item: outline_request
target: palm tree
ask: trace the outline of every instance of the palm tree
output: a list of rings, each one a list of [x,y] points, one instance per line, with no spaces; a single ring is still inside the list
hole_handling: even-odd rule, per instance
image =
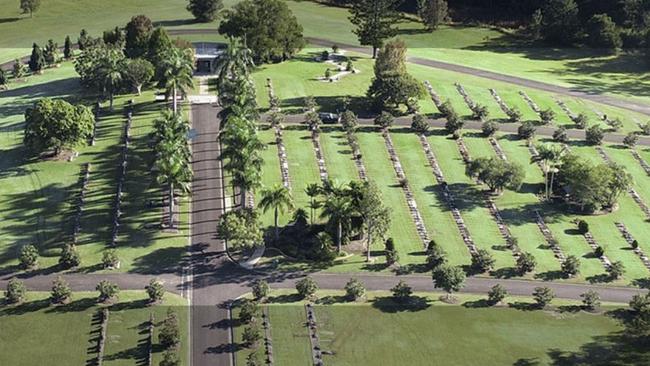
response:
[[[221,54],[215,66],[215,72],[217,75],[217,84],[220,88],[226,80],[233,79],[235,75],[248,75],[249,71],[255,66],[252,56],[252,52],[244,45],[239,44],[235,38],[230,38],[228,46],[224,53]]]
[[[535,163],[540,162],[545,176],[545,198],[550,200],[551,191],[553,186],[554,178],[562,159],[566,152],[566,148],[548,144],[543,144],[538,146],[538,154],[531,159],[531,163]],[[552,175],[549,183],[549,173]]]
[[[336,236],[337,253],[341,253],[342,233],[343,225],[349,221],[354,211],[354,209],[349,198],[350,197],[339,195],[331,195],[325,202],[321,216],[322,218],[326,218],[331,222],[335,224],[337,229]]]
[[[321,188],[317,183],[313,183],[306,186],[305,191],[306,195],[310,198],[310,222],[313,226],[314,213],[316,209],[320,207],[320,203],[314,199],[321,193]]]
[[[187,90],[193,86],[193,78],[192,80],[193,66],[192,55],[188,53],[188,51],[173,47],[166,52],[164,57],[163,68],[163,75],[165,82],[166,95],[172,95],[173,99],[173,110],[176,115],[177,111],[177,100],[179,91],[183,97],[187,94]]]
[[[110,103],[110,110],[113,111],[114,95],[121,83],[123,78],[122,73],[123,65],[121,61],[122,59],[116,50],[109,50],[105,57],[102,59],[98,69],[98,76],[99,80],[97,80],[104,93],[108,92]]]
[[[278,184],[277,184],[269,189],[264,189],[262,192],[262,198],[259,203],[259,207],[265,212],[272,208],[274,209],[274,218],[275,240],[279,240],[279,230],[278,221],[280,212],[284,213],[285,209],[290,210],[294,209],[293,198],[288,188]]]

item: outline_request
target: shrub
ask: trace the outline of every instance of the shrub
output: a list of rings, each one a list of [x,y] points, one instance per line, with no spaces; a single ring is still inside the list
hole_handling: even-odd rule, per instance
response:
[[[623,122],[619,119],[621,118],[614,118],[616,119],[607,121],[607,124],[611,127],[613,131],[618,131],[622,128],[623,124]]]
[[[102,280],[97,284],[96,289],[99,293],[98,301],[102,302],[106,302],[116,297],[119,292],[119,288],[117,284],[111,282],[106,280]]]
[[[599,258],[603,256],[604,254],[604,249],[600,246],[598,246],[594,251],[594,255]]]
[[[241,306],[239,316],[239,320],[243,323],[248,323],[255,319],[259,318],[262,314],[262,310],[256,301],[244,300]]]
[[[584,129],[587,127],[588,123],[588,118],[586,114],[582,113],[579,114],[573,118],[573,122],[574,122],[576,128],[580,129]]]
[[[332,75],[331,72],[332,71],[328,68],[327,68],[324,74],[324,76],[326,79],[330,79]]]
[[[38,249],[33,245],[29,244],[22,247],[20,251],[19,260],[22,268],[25,269],[36,268],[38,265]]]
[[[637,240],[634,240],[631,245],[633,249],[635,249],[636,250],[639,246],[639,244]]]
[[[578,258],[577,257],[573,255],[569,255],[569,256],[565,258],[561,265],[561,270],[563,274],[567,277],[571,277],[578,274],[579,272],[580,263]]]
[[[496,284],[496,285],[492,287],[488,293],[488,300],[487,300],[490,305],[495,305],[501,302],[507,295],[508,294],[506,290],[502,285],[498,284]]]
[[[600,296],[596,291],[590,290],[580,295],[584,308],[588,310],[593,310],[599,307],[600,305]]]
[[[357,301],[365,297],[366,290],[362,282],[354,278],[352,278],[347,282],[345,286],[346,296],[348,300],[353,301]]]
[[[171,310],[171,308],[168,308],[166,317],[161,327],[158,337],[160,344],[166,349],[176,348],[180,343],[180,330],[178,318],[176,313]]]
[[[270,288],[267,281],[262,279],[255,281],[252,286],[252,291],[253,295],[256,300],[260,301],[264,299],[268,296],[270,289]]]
[[[337,44],[333,44],[331,48],[332,48],[333,53],[336,53],[334,54],[338,53],[339,49],[339,46]]]
[[[178,353],[174,350],[169,350],[163,351],[162,359],[159,365],[160,366],[180,366],[180,359]]]
[[[407,302],[410,298],[412,294],[412,288],[407,284],[403,281],[399,281],[399,283],[391,289],[392,295],[396,302],[398,302],[402,303]]]
[[[521,124],[518,128],[518,137],[521,139],[529,139],[533,138],[536,132],[536,128],[534,124],[529,121],[525,121],[521,123]]]
[[[59,263],[62,267],[67,269],[76,267],[80,265],[81,261],[80,255],[75,245],[71,244],[66,244],[63,249],[61,255],[59,259]]]
[[[393,123],[394,122],[394,118],[392,114],[386,111],[382,111],[374,120],[374,124],[381,127],[382,128],[386,128],[390,127]]]
[[[327,50],[323,50],[325,51],[322,51],[321,56],[321,60],[324,61],[328,60],[330,55],[328,51]]]
[[[311,277],[307,276],[301,280],[296,283],[296,289],[299,295],[304,299],[313,297],[318,289],[318,285]]]
[[[473,268],[481,273],[485,272],[489,270],[494,266],[495,260],[490,252],[484,249],[478,249],[476,253],[472,257],[471,266]]]
[[[623,140],[623,144],[629,148],[632,148],[637,144],[638,140],[638,135],[632,131],[625,136]]]
[[[521,274],[523,274],[534,271],[536,264],[536,259],[532,254],[527,252],[523,252],[517,259],[516,264],[517,271]]]
[[[107,249],[103,252],[102,257],[102,264],[104,268],[117,268],[120,262],[115,249]]]
[[[348,60],[346,66],[346,71],[349,72],[354,72],[354,66],[352,61],[350,60]]]
[[[26,288],[23,281],[19,280],[13,277],[7,284],[6,290],[4,294],[7,302],[15,304],[16,303],[20,303],[25,300]]]
[[[540,111],[539,115],[540,115],[541,122],[546,125],[552,123],[554,120],[556,116],[554,111],[549,108],[549,109],[544,110]]]
[[[244,328],[242,335],[242,340],[244,344],[250,348],[255,346],[262,338],[262,331],[260,325],[255,321],[250,323],[247,327]]]
[[[460,118],[456,112],[452,110],[452,112],[446,116],[447,121],[446,122],[445,126],[446,130],[449,134],[455,134],[460,131],[463,127],[464,125],[464,121]]]
[[[489,116],[489,112],[488,107],[484,105],[476,104],[472,109],[474,119],[481,120],[485,119]]]
[[[499,129],[499,124],[493,121],[487,121],[482,124],[482,132],[484,136],[489,137],[493,136]]]
[[[510,108],[508,111],[509,122],[516,123],[518,123],[522,121],[523,115],[521,111],[519,109],[515,108]]]
[[[533,297],[535,301],[539,308],[545,308],[555,298],[555,294],[550,288],[546,287],[536,287],[533,293]]]
[[[642,134],[647,136],[650,135],[650,122],[648,122],[645,124],[640,126]]]
[[[586,221],[582,220],[578,221],[578,231],[583,235],[589,232],[589,225]]]
[[[51,290],[51,294],[50,299],[53,304],[62,304],[66,303],[70,300],[72,293],[70,288],[67,282],[63,278],[59,276],[53,283]]]
[[[611,263],[607,270],[609,274],[611,279],[614,280],[619,279],[625,272],[625,268],[624,264],[620,261],[616,261]]]
[[[424,116],[418,113],[415,113],[412,120],[411,128],[414,132],[418,134],[422,134],[426,133],[429,129],[430,127],[428,122]]]
[[[385,250],[386,262],[388,266],[392,266],[393,265],[399,261],[399,256],[397,250],[396,250],[393,238],[388,238],[385,243]]]
[[[451,100],[446,100],[446,101],[439,105],[438,108],[441,114],[445,117],[447,117],[452,114],[456,114],[456,113],[450,101]]]
[[[429,269],[433,269],[437,268],[446,263],[446,254],[443,248],[436,244],[433,240],[428,243],[427,249],[427,257],[426,261]]]
[[[553,136],[553,140],[560,143],[567,143],[569,140],[566,127],[565,126],[561,126],[556,130],[554,131]]]
[[[148,296],[151,303],[155,303],[161,301],[163,298],[165,290],[162,281],[156,279],[152,279],[149,284],[149,285],[145,287]]]
[[[591,145],[599,145],[601,144],[604,137],[604,131],[601,127],[597,125],[593,125],[586,130],[586,142]]]
[[[344,128],[348,131],[354,131],[358,125],[358,119],[355,113],[349,110],[347,110],[341,114],[341,123]]]

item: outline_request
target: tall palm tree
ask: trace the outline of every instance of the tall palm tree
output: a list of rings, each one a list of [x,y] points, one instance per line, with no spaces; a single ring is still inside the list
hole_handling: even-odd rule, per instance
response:
[[[178,113],[177,104],[178,93],[183,97],[187,94],[187,90],[193,87],[193,82],[192,76],[193,72],[193,63],[192,56],[186,50],[182,50],[173,46],[166,53],[164,57],[163,68],[163,77],[165,81],[166,95],[172,95],[173,101],[173,110],[175,114]]]
[[[215,72],[217,75],[217,84],[220,88],[227,79],[232,79],[237,75],[247,75],[255,65],[252,56],[252,52],[246,46],[241,44],[235,39],[231,38],[228,46],[224,53],[221,54],[215,65]]]
[[[288,188],[276,183],[273,187],[262,190],[262,198],[259,203],[259,207],[262,208],[263,212],[266,212],[270,209],[274,209],[274,218],[275,240],[279,240],[279,230],[278,221],[280,212],[283,213],[287,210],[292,210],[294,207],[293,199],[291,193]]]
[[[310,199],[310,205],[309,203],[310,211],[310,222],[313,226],[314,213],[316,209],[320,207],[320,203],[314,199],[321,193],[321,187],[315,183],[310,183],[305,189],[305,193]]]
[[[99,80],[97,80],[104,93],[108,93],[110,104],[110,110],[113,111],[114,95],[118,89],[122,81],[123,77],[122,73],[123,65],[122,61],[123,55],[120,57],[119,51],[115,50],[109,50],[101,62],[98,68],[98,74]]]
[[[322,218],[326,218],[336,226],[336,244],[338,253],[341,253],[342,233],[343,225],[348,223],[354,211],[354,210],[349,197],[341,195],[331,195],[325,202],[321,216]]]
[[[561,163],[561,159],[566,153],[566,148],[548,144],[542,144],[537,147],[538,155],[531,159],[531,163],[535,163],[540,162],[545,176],[545,197],[548,201],[550,197],[554,181],[555,174],[557,173],[557,168]],[[549,174],[550,173],[551,178],[549,181]]]

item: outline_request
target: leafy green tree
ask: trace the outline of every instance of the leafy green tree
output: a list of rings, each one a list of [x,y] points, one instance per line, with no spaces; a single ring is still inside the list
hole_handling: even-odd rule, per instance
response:
[[[503,160],[497,157],[486,158],[482,157],[468,163],[466,170],[467,177],[475,178],[484,183],[494,192],[499,193],[506,188],[514,190],[518,190],[522,183],[525,176],[522,166],[518,164]]]
[[[307,276],[296,283],[296,289],[301,298],[305,299],[306,298],[312,298],[315,294],[318,289],[318,285],[311,277]]]
[[[358,211],[364,222],[366,237],[366,261],[369,262],[371,253],[371,245],[379,240],[383,241],[389,229],[391,221],[391,213],[390,209],[384,205],[380,190],[374,182],[367,182],[362,187],[362,197],[357,206]]]
[[[105,249],[102,255],[102,264],[104,268],[117,268],[120,262],[119,258],[117,255],[117,251],[114,249]]]
[[[64,44],[64,58],[67,59],[71,59],[73,56],[73,49],[72,42],[69,36],[66,36]]]
[[[521,139],[529,139],[533,138],[536,132],[536,128],[534,124],[530,121],[523,121],[518,128],[518,137]]]
[[[151,303],[155,303],[160,302],[163,298],[165,292],[164,287],[162,281],[153,278],[145,288],[148,296]]]
[[[336,229],[336,234],[335,238],[338,253],[341,253],[341,247],[343,239],[343,227],[347,226],[355,210],[348,197],[339,195],[331,195],[325,202],[320,216],[327,219]]]
[[[442,289],[447,293],[446,298],[450,299],[452,293],[460,290],[464,286],[466,277],[465,273],[460,267],[448,265],[443,265],[433,271],[433,275],[434,287]]]
[[[249,324],[248,326],[244,328],[242,335],[242,340],[244,344],[251,348],[255,348],[257,344],[263,337],[261,328],[258,322],[254,321]]]
[[[604,137],[605,132],[604,131],[599,125],[592,125],[591,127],[587,128],[586,133],[586,142],[591,145],[599,145],[601,144]]]
[[[490,305],[495,305],[503,301],[508,294],[507,290],[501,285],[497,284],[492,287],[488,293],[488,300],[487,300]]]
[[[13,277],[7,284],[6,290],[4,294],[5,298],[9,304],[16,304],[20,303],[24,301],[26,296],[26,288],[23,281],[19,280]]]
[[[488,137],[492,137],[499,130],[499,126],[497,122],[491,120],[483,123],[482,128],[482,132],[484,136]]]
[[[622,47],[623,43],[620,32],[614,22],[608,14],[595,14],[588,21],[585,28],[587,35],[587,42],[591,47],[607,49],[614,52],[618,49]]]
[[[555,120],[556,116],[555,112],[551,109],[550,108],[543,110],[539,113],[542,124],[546,125],[551,124]]]
[[[51,303],[56,304],[64,304],[68,302],[71,298],[72,292],[67,282],[60,276],[54,280],[52,285],[50,297]]]
[[[579,28],[580,23],[578,17],[579,10],[575,0],[547,0],[542,7],[542,18],[541,31],[542,37],[551,42],[567,45],[571,44],[576,38]]]
[[[305,46],[302,27],[286,3],[279,0],[245,0],[238,3],[231,8],[224,11],[224,18],[219,27],[219,33],[228,37],[245,39],[247,47],[251,50],[255,61],[263,63],[283,61],[291,58],[301,49]]]
[[[412,121],[411,128],[415,133],[420,134],[425,134],[429,131],[430,126],[425,116],[421,114],[417,113],[413,115]]]
[[[278,184],[277,184],[270,188],[262,190],[262,198],[259,203],[259,207],[266,213],[269,209],[273,209],[274,213],[274,221],[275,241],[279,240],[279,214],[282,213],[284,214],[286,210],[290,210],[294,209],[293,198],[288,188]]]
[[[81,258],[79,252],[74,244],[66,244],[64,246],[59,259],[59,265],[66,269],[75,267],[79,266],[81,262]]]
[[[592,290],[590,290],[580,295],[582,299],[583,307],[588,310],[592,311],[596,309],[600,306],[601,302],[600,301],[600,296],[597,291]]]
[[[112,282],[105,280],[101,280],[97,285],[95,290],[99,292],[99,296],[98,298],[99,302],[106,302],[116,298],[120,291],[118,285]]]
[[[254,297],[257,301],[261,301],[268,297],[269,292],[270,288],[267,281],[262,279],[255,281],[252,286],[252,292]]]
[[[241,305],[240,309],[239,318],[240,321],[245,324],[249,323],[254,320],[260,318],[262,315],[262,310],[258,303],[255,301],[248,300],[244,300]]]
[[[123,77],[129,82],[138,95],[141,95],[142,86],[146,84],[154,77],[154,66],[148,61],[144,59],[132,59],[127,61],[124,68],[124,73]]]
[[[243,210],[231,211],[221,216],[217,230],[219,237],[227,241],[230,248],[237,249],[249,249],[263,245],[263,233],[260,227],[256,213],[248,208]]]
[[[159,332],[158,337],[160,344],[166,349],[176,349],[179,347],[181,340],[180,328],[177,314],[168,307],[166,318],[164,320]]]
[[[12,75],[15,80],[20,79],[25,76],[26,72],[26,68],[24,64],[18,59],[17,58],[14,62],[12,69]]]
[[[580,267],[580,263],[579,259],[575,256],[574,255],[570,255],[565,258],[561,265],[561,269],[564,275],[568,277],[576,276],[579,272]]]
[[[41,0],[20,0],[20,9],[24,15],[25,14],[29,13],[30,14],[30,18],[33,17],[33,13],[37,11],[39,9],[41,2]]]
[[[386,265],[391,266],[395,264],[399,261],[399,253],[397,252],[393,238],[388,238],[385,242],[385,249]]]
[[[172,349],[169,349],[164,351],[162,355],[162,359],[159,364],[159,366],[180,366],[181,364],[180,358],[177,351]]]
[[[41,48],[35,43],[33,45],[32,51],[28,65],[32,73],[41,73],[45,65],[45,60],[43,52]]]
[[[611,279],[616,280],[620,278],[625,272],[625,267],[622,261],[615,261],[610,264],[610,265],[607,270],[609,274]]]
[[[569,142],[569,137],[567,132],[567,128],[565,126],[561,126],[553,132],[553,136],[552,136],[554,141],[563,144],[565,144]]]
[[[358,0],[351,3],[350,14],[351,12],[350,21],[356,27],[353,31],[357,36],[361,45],[373,47],[373,58],[377,58],[377,52],[379,48],[383,47],[384,41],[393,37],[397,34],[397,30],[395,26],[399,21],[401,16],[397,10],[399,4],[399,0]]]
[[[125,36],[126,40],[125,45],[125,53],[131,58],[136,58],[145,56],[148,52],[148,45],[153,29],[153,23],[146,15],[138,15],[132,17],[125,27]]]
[[[490,252],[484,249],[478,249],[472,256],[471,264],[474,269],[481,273],[487,272],[493,268],[495,262],[494,258]]]
[[[636,145],[638,141],[638,137],[637,133],[633,132],[630,132],[625,136],[623,140],[623,144],[627,147],[631,149]]]
[[[449,17],[448,10],[448,5],[447,0],[418,0],[418,12],[421,19],[423,23],[427,29],[432,30],[437,29],[439,25],[447,21]]]
[[[386,111],[382,111],[374,120],[374,124],[382,128],[382,129],[386,129],[390,127],[393,123],[394,122],[394,118],[392,114],[391,113]]]
[[[555,295],[551,288],[545,287],[536,287],[532,295],[536,303],[539,308],[544,308],[551,303],[551,302],[555,297]]]
[[[413,292],[411,287],[405,282],[400,280],[398,284],[391,289],[392,295],[396,302],[401,303],[405,303],[409,301]]]
[[[357,301],[365,297],[366,291],[364,284],[356,278],[351,278],[345,285],[346,296],[348,300],[353,301]]]
[[[38,250],[34,245],[28,244],[22,247],[20,251],[19,259],[22,269],[30,269],[38,267],[38,259],[39,255]]]
[[[426,252],[427,256],[426,262],[429,268],[434,270],[442,265],[446,264],[447,260],[447,255],[443,248],[439,245],[433,240],[428,243]]]
[[[192,13],[196,20],[204,23],[211,22],[218,18],[219,14],[222,10],[224,6],[222,0],[190,0],[187,6],[187,10]]]
[[[516,267],[518,272],[523,275],[523,274],[534,271],[537,263],[535,257],[531,253],[527,252],[523,252],[518,256],[516,263]]]

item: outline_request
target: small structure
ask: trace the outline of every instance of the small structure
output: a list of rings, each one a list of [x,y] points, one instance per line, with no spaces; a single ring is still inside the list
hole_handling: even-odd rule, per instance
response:
[[[197,74],[207,74],[214,73],[216,66],[216,62],[220,56],[225,52],[225,45],[223,44],[211,42],[197,42],[192,44],[194,45],[195,69]]]

